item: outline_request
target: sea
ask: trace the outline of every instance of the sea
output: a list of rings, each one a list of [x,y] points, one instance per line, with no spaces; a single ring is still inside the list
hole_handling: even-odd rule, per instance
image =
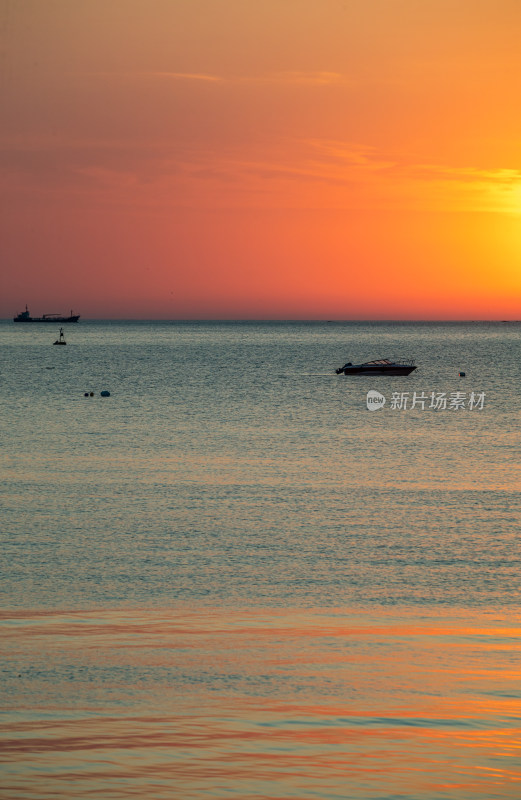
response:
[[[128,800],[490,800],[521,797],[521,643],[520,458],[521,322],[113,322],[81,320],[64,328],[66,347],[53,347],[60,326],[1,322],[0,407],[1,508],[0,653],[0,797],[4,800]],[[344,363],[412,357],[419,368],[409,376],[343,376],[334,371]],[[381,399],[368,405],[369,391]]]

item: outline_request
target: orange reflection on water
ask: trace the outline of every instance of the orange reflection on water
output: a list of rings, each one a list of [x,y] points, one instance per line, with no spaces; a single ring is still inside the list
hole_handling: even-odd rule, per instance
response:
[[[5,719],[0,738],[6,797],[50,798],[69,797],[71,784],[80,796],[95,792],[105,798],[137,796],[198,798],[337,798],[399,795],[427,800],[444,791],[459,798],[513,798],[521,777],[519,746],[521,735],[517,661],[520,627],[481,616],[473,620],[462,611],[441,619],[432,615],[348,612],[338,609],[315,613],[302,610],[274,612],[158,609],[147,612],[115,609],[110,611],[3,614],[1,623],[4,658]]]

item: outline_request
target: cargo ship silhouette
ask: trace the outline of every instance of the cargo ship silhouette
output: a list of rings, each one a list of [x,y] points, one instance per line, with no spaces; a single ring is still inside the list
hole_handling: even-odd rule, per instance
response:
[[[80,315],[73,315],[72,309],[70,316],[67,317],[60,314],[46,314],[41,317],[31,317],[27,306],[26,304],[25,311],[20,312],[17,316],[13,318],[13,322],[58,323],[67,323],[78,322]]]

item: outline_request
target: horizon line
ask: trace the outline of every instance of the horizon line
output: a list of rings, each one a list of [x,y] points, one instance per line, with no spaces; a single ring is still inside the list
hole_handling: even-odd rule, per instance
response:
[[[234,317],[156,317],[152,318],[144,317],[84,317],[79,319],[84,322],[216,322],[237,323],[235,322],[256,323],[268,322],[277,323],[350,323],[424,323],[428,322],[445,323],[451,322],[470,323],[496,322],[501,323],[520,323],[521,319],[487,318],[389,318],[372,318],[368,317],[360,318],[292,318],[278,317],[274,318],[266,317]],[[13,317],[1,318],[0,322],[13,322]],[[47,321],[47,325],[52,324]]]

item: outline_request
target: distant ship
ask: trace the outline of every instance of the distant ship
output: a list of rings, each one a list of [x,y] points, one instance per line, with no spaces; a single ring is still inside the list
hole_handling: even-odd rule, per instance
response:
[[[60,314],[46,314],[41,317],[31,317],[27,306],[26,304],[25,311],[21,312],[15,317],[13,319],[14,322],[53,323],[77,323],[81,315],[73,315],[72,310],[70,316],[66,317]]]

